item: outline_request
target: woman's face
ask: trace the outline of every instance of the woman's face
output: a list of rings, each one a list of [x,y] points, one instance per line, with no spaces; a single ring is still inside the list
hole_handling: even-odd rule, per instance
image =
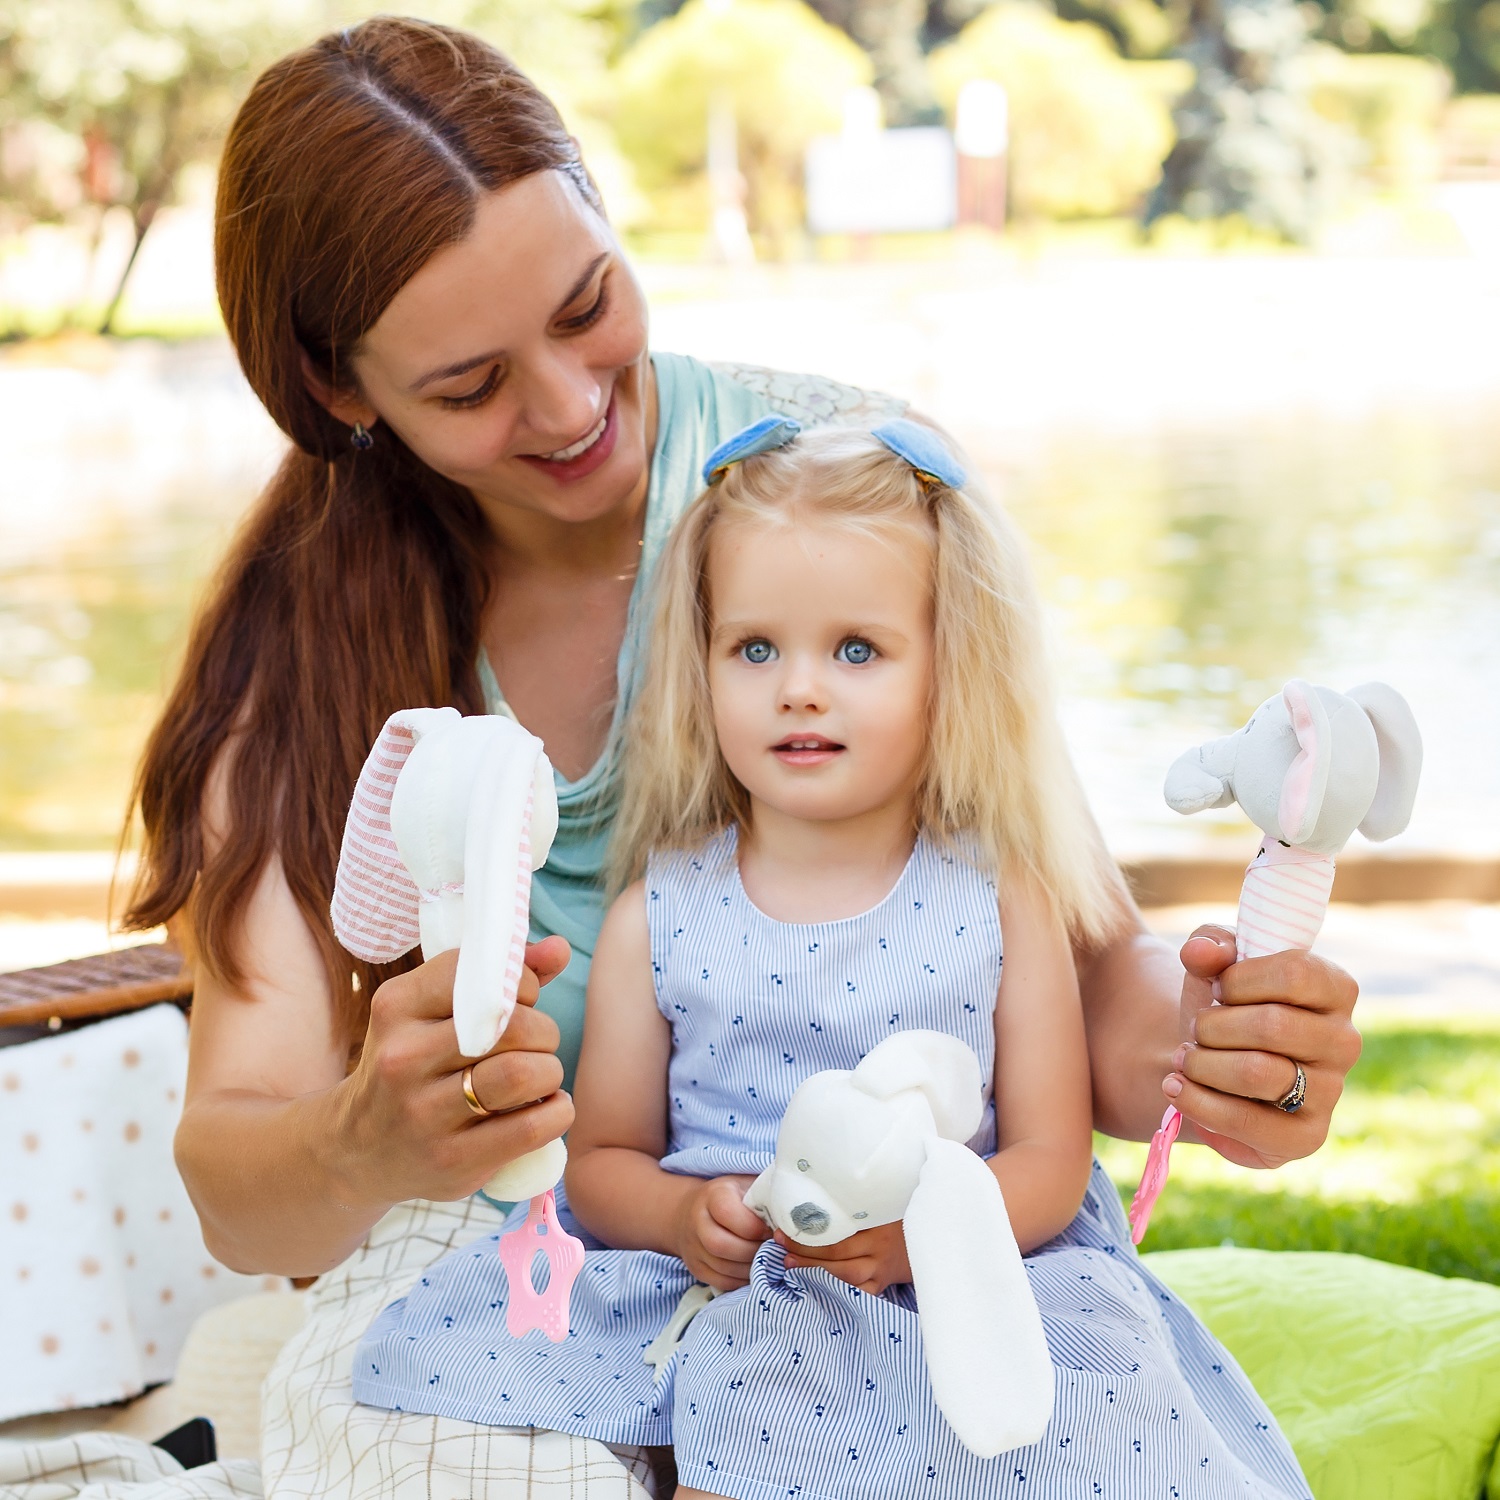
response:
[[[544,170],[482,198],[468,236],[434,254],[398,293],[366,336],[352,363],[360,391],[336,417],[388,424],[425,463],[486,501],[568,522],[588,522],[633,505],[644,493],[655,421],[644,298],[608,225],[562,173]]]

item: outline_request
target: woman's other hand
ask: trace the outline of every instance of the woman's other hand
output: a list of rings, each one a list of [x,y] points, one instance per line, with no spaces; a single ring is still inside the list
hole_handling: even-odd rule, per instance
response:
[[[771,1236],[768,1226],[744,1204],[744,1195],[754,1180],[753,1176],[731,1175],[701,1181],[679,1204],[675,1250],[696,1278],[720,1291],[731,1291],[748,1283],[751,1264],[761,1243]]]
[[[863,1230],[833,1245],[809,1246],[791,1240],[778,1230],[774,1237],[787,1251],[785,1263],[788,1268],[820,1267],[842,1281],[872,1295],[878,1295],[891,1285],[911,1282],[912,1277],[902,1225],[900,1221]]]
[[[335,1147],[344,1159],[335,1166],[360,1199],[393,1202],[418,1197],[449,1201],[470,1196],[502,1166],[562,1135],[573,1122],[572,1100],[561,1089],[563,1070],[556,1053],[560,1038],[556,1022],[534,1008],[542,986],[565,968],[570,953],[565,939],[553,937],[527,947],[515,1012],[492,1050],[473,1064],[472,1088],[491,1115],[479,1118],[471,1109],[462,1090],[462,1074],[471,1061],[458,1053],[452,1017],[457,951],[447,952],[381,985],[371,999],[369,1027],[358,1064],[342,1091],[342,1129],[335,1132]]]
[[[1221,926],[1198,928],[1180,950],[1185,973],[1181,1004],[1184,1041],[1172,1058],[1173,1070],[1162,1084],[1164,1099],[1179,1108],[1192,1135],[1239,1165],[1271,1169],[1314,1152],[1323,1144],[1346,1077],[1361,1053],[1360,1037],[1351,1020],[1358,987],[1344,970],[1307,952],[1291,951],[1236,963],[1234,934]],[[1307,1078],[1306,1103],[1289,1115],[1273,1105],[1293,1086],[1299,1063]],[[1212,1005],[1216,979],[1220,1006]]]

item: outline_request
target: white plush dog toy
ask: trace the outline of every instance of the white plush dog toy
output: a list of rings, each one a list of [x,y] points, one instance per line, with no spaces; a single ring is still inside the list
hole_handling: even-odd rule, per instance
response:
[[[979,1127],[985,1103],[978,1060],[966,1043],[943,1033],[915,1030],[896,1034],[875,1047],[853,1071],[823,1071],[806,1080],[793,1095],[779,1130],[775,1161],[748,1189],[745,1204],[791,1239],[810,1246],[836,1243],[864,1229],[902,1220],[933,1396],[959,1440],[983,1458],[1038,1441],[1052,1415],[1055,1382],[1041,1321],[997,1181],[983,1160],[964,1144]]]
[[[1236,925],[1236,960],[1311,947],[1323,924],[1335,876],[1335,857],[1357,829],[1374,842],[1389,839],[1404,830],[1410,819],[1423,761],[1421,735],[1406,700],[1389,685],[1373,681],[1353,688],[1346,694],[1295,679],[1258,707],[1241,730],[1187,751],[1170,766],[1163,792],[1173,810],[1188,814],[1237,802],[1265,837],[1243,880]],[[1180,1128],[1181,1114],[1169,1106],[1157,1131],[1130,1214],[1134,1241],[1139,1244],[1166,1179],[1171,1146]],[[1306,1078],[1299,1065],[1292,1094],[1280,1108],[1299,1109]]]

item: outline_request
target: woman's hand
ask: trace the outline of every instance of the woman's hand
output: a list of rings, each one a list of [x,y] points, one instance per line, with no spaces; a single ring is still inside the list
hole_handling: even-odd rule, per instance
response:
[[[861,1231],[837,1243],[824,1246],[808,1246],[791,1240],[778,1230],[774,1237],[787,1251],[785,1263],[788,1268],[818,1266],[850,1285],[872,1295],[879,1295],[890,1285],[907,1283],[912,1280],[902,1225],[899,1221]]]
[[[750,1176],[734,1175],[702,1180],[680,1203],[675,1238],[675,1252],[696,1278],[720,1291],[731,1291],[748,1283],[750,1266],[761,1243],[771,1236],[768,1226],[744,1204],[744,1196],[754,1179]]]
[[[1225,928],[1205,925],[1194,932],[1181,949],[1186,972],[1181,1001],[1184,1042],[1172,1059],[1173,1070],[1162,1084],[1163,1097],[1181,1111],[1193,1137],[1210,1145],[1227,1159],[1243,1166],[1273,1168],[1315,1152],[1323,1143],[1346,1076],[1360,1055],[1361,1043],[1351,1018],[1358,987],[1345,971],[1306,952],[1288,952],[1235,963],[1235,936]],[[1290,1115],[1273,1106],[1293,1085],[1297,1063],[1307,1077],[1306,1102]],[[1212,1006],[1216,979],[1220,1006]]]
[[[364,1201],[393,1203],[417,1196],[451,1202],[471,1195],[502,1166],[562,1135],[573,1122],[572,1100],[561,1089],[563,1070],[555,1054],[560,1038],[556,1022],[534,1008],[541,986],[565,968],[570,954],[565,939],[554,937],[528,947],[514,1014],[492,1051],[473,1064],[472,1086],[477,1097],[494,1114],[481,1118],[472,1113],[462,1090],[462,1074],[469,1061],[458,1053],[452,1017],[452,995],[458,954],[453,950],[381,985],[371,999],[369,1026],[358,1065],[342,1087],[341,1129],[335,1132],[336,1169]]]

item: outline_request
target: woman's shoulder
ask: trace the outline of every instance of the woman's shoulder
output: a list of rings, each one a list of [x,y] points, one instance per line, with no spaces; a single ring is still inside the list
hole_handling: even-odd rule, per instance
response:
[[[666,375],[683,404],[695,408],[703,421],[714,428],[728,427],[731,431],[772,411],[792,417],[807,426],[828,425],[868,425],[906,413],[908,402],[885,392],[849,385],[818,374],[788,372],[754,364],[735,362],[705,362],[689,356],[657,353],[652,356],[660,379]]]
[[[795,418],[806,426],[833,425],[866,426],[906,414],[908,402],[882,391],[848,385],[817,374],[788,372],[746,363],[716,362],[707,366],[713,375],[753,394],[774,410]]]

